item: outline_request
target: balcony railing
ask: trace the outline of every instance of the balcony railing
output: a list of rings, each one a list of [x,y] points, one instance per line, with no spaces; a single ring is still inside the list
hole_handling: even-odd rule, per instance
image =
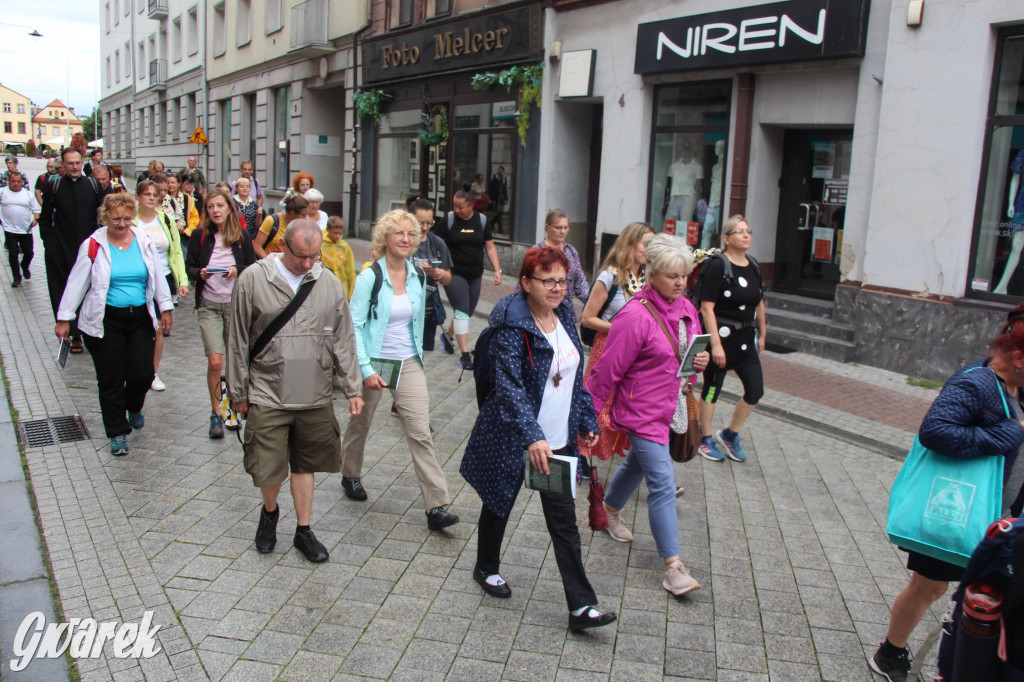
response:
[[[167,88],[167,62],[163,59],[156,59],[149,62],[149,84],[150,88],[162,90]]]
[[[328,0],[306,0],[291,9],[291,21],[290,52],[299,52],[311,54],[332,52],[334,48],[328,37]]]
[[[165,19],[168,15],[168,0],[148,0],[148,17],[152,19]]]

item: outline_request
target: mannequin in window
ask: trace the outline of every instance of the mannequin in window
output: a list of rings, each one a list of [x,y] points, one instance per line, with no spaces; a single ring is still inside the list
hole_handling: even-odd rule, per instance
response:
[[[701,181],[704,177],[703,166],[694,156],[691,146],[687,144],[682,147],[680,157],[668,167],[668,181],[670,188],[670,199],[665,219],[687,222],[692,221],[697,200],[700,195]]]
[[[725,144],[723,139],[715,142],[716,161],[711,170],[710,191],[708,202],[708,209],[703,222],[701,248],[706,249],[710,248],[718,229],[722,194],[724,164],[723,157]]]
[[[1001,294],[1006,294],[1009,283],[1019,264],[1024,246],[1024,192],[1021,187],[1021,176],[1024,171],[1024,148],[1016,156],[1010,167],[1012,174],[1009,187],[1009,202],[1006,215],[1010,218],[1009,228],[1013,236],[1010,250],[1002,276],[992,293]]]

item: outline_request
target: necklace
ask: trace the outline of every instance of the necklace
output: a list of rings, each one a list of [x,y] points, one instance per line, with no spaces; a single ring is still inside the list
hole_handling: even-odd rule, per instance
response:
[[[121,243],[116,242],[108,237],[108,242],[120,251],[126,251],[130,247],[133,236],[130,233],[126,240]]]
[[[559,362],[560,350],[557,331],[558,320],[556,315],[554,321],[551,333],[554,333],[554,339],[555,355],[553,361],[556,365],[556,373],[552,377],[552,383],[557,388],[563,378],[561,374]],[[539,329],[547,336],[548,333],[537,316],[531,309],[531,313]]]

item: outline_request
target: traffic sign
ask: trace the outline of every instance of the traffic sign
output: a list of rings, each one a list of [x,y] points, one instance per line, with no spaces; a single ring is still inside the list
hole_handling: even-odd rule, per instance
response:
[[[209,141],[203,130],[201,126],[198,126],[188,141],[191,143],[204,144],[209,144]]]

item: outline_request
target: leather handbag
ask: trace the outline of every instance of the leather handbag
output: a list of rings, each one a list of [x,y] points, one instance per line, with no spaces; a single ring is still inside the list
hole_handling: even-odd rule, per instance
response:
[[[699,411],[696,399],[684,379],[679,390],[685,392],[687,415],[687,428],[685,433],[678,433],[670,427],[669,434],[669,454],[674,461],[682,463],[690,461],[696,456],[701,438],[701,432],[699,420]],[[678,362],[682,361],[680,347],[677,341],[669,332],[664,323],[646,299],[642,299],[641,302],[654,318],[674,349]]]

